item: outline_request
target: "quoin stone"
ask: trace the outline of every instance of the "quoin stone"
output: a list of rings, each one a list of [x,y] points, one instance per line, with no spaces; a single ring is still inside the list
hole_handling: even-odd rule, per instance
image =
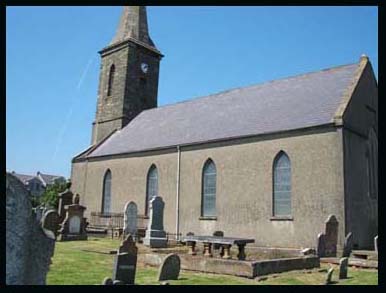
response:
[[[325,223],[325,256],[328,257],[335,257],[337,252],[338,231],[338,227],[339,223],[334,215],[330,215]]]
[[[345,279],[347,278],[348,266],[348,257],[344,257],[340,259],[339,266],[339,279]]]
[[[353,247],[353,236],[352,232],[349,232],[345,238],[343,250],[342,257],[349,257],[352,251]]]
[[[164,230],[163,219],[164,208],[165,204],[160,196],[154,196],[150,201],[150,213],[148,225],[146,233],[143,244],[152,248],[163,248],[167,246],[167,242],[166,233]]]
[[[171,253],[173,254],[168,254],[163,261],[159,269],[158,275],[158,279],[159,281],[170,280],[177,280],[180,272],[181,266],[181,262],[180,258],[177,254]]]
[[[123,232],[124,230],[124,235],[128,235],[128,234],[132,235],[134,239],[137,239],[137,235],[138,215],[138,211],[137,206],[135,202],[132,201],[127,203],[126,204],[124,208],[124,225]]]

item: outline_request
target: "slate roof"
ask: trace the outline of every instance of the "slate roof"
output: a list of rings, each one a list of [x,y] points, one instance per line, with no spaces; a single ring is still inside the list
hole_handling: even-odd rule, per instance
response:
[[[231,138],[269,133],[328,124],[333,122],[334,115],[342,101],[342,97],[346,89],[350,86],[354,79],[356,71],[360,63],[355,63],[306,74],[246,87],[238,88],[212,95],[143,111],[127,125],[114,133],[97,147],[87,154],[87,157],[93,157],[141,151]]]
[[[54,180],[61,177],[65,178],[62,176],[52,175],[40,173],[39,174],[43,180],[45,185],[50,185],[55,183]]]
[[[31,175],[20,174],[13,172],[11,172],[12,175],[16,177],[20,180],[25,184],[28,181],[36,177]]]

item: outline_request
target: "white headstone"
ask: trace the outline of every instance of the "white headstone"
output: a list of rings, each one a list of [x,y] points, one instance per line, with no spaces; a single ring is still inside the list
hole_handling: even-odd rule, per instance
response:
[[[69,220],[69,233],[72,234],[79,234],[80,232],[80,222],[81,220],[79,216],[72,216]]]
[[[136,237],[137,233],[137,224],[138,218],[137,220],[138,211],[136,203],[132,201],[127,203],[126,204],[124,210],[124,234],[126,235],[130,234],[134,237]]]

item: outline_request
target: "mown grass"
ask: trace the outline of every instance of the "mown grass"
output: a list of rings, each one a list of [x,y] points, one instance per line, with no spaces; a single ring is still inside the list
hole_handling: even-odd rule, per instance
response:
[[[47,285],[93,285],[100,284],[104,278],[112,276],[113,259],[113,255],[105,254],[112,250],[118,248],[120,241],[115,239],[101,238],[91,238],[87,241],[56,242],[54,258],[47,277]],[[168,281],[172,285],[313,285],[323,284],[325,278],[326,272],[320,272],[320,268],[311,270],[295,271],[265,276],[268,279],[258,282],[257,280],[225,275],[214,274],[198,273],[187,271],[182,271],[178,280]],[[369,270],[349,268],[348,273],[348,279],[344,280],[337,280],[338,269],[335,265],[335,271],[333,276],[333,280],[338,285],[353,285],[378,284],[378,270]],[[158,269],[138,264],[136,275],[136,284],[141,285],[159,285],[157,278]],[[330,266],[322,263],[321,268],[327,269]]]

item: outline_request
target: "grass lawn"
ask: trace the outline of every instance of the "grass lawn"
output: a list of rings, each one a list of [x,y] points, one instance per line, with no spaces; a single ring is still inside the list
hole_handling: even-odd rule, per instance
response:
[[[118,248],[120,241],[106,238],[91,238],[87,241],[56,242],[55,252],[47,279],[47,285],[89,285],[100,284],[105,277],[112,277],[113,255],[106,254],[88,251],[86,250],[105,252]],[[320,272],[319,269],[328,269],[330,265],[321,264],[321,268],[311,270],[295,271],[265,276],[267,279],[259,282],[253,279],[217,274],[196,273],[188,271],[182,271],[178,280],[168,282],[172,285],[276,285],[312,285],[323,284],[326,272]],[[338,280],[338,269],[336,265],[333,278],[337,285],[348,285],[367,284],[378,285],[378,270],[373,270],[349,268],[348,273],[348,279],[344,280]],[[141,285],[158,285],[157,276],[158,268],[149,267],[138,264],[136,275],[136,284]]]

